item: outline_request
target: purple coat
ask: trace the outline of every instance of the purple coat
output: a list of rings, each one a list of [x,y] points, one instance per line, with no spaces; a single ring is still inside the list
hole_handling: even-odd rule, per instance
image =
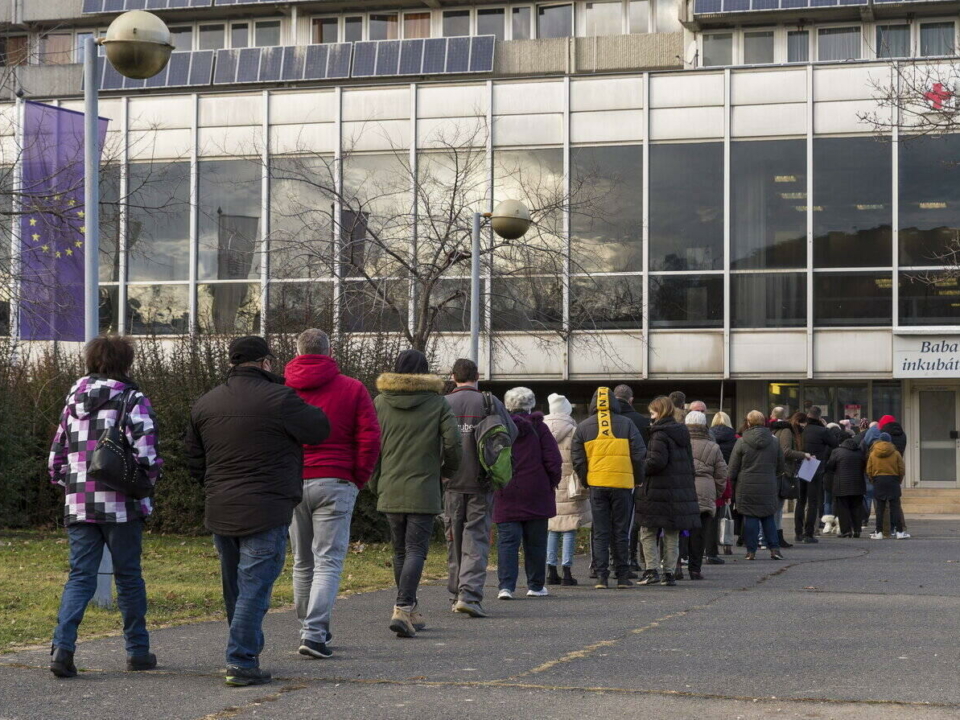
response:
[[[556,514],[555,490],[561,479],[562,459],[557,442],[545,424],[543,413],[536,412],[531,414],[511,415],[518,429],[518,436],[513,445],[513,477],[507,487],[494,493],[493,519],[495,523],[512,522],[553,518]]]

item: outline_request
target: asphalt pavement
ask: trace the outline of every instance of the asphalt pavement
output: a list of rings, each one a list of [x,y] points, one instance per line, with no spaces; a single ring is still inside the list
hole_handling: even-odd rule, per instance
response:
[[[273,685],[241,689],[225,687],[222,673],[226,623],[206,623],[154,630],[151,639],[161,667],[150,673],[127,673],[121,637],[82,641],[76,654],[80,677],[58,681],[47,671],[48,647],[0,655],[0,720],[223,718],[447,719],[640,717],[649,718],[960,718],[960,519],[910,519],[910,541],[823,538],[820,543],[785,550],[785,561],[746,561],[741,548],[722,566],[705,566],[703,581],[681,581],[677,586],[595,591],[586,576],[586,558],[578,557],[574,572],[583,584],[575,588],[550,588],[551,597],[497,601],[495,572],[488,577],[487,620],[452,614],[445,587],[423,587],[420,601],[430,627],[413,639],[399,640],[387,629],[394,594],[387,590],[341,598],[335,609],[333,659],[312,661],[297,654],[298,626],[290,609],[269,613],[265,625],[267,644],[260,663],[275,674]]]

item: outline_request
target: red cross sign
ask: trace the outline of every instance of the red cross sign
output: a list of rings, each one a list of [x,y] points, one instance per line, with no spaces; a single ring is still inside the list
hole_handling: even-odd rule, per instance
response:
[[[943,84],[938,82],[933,85],[931,90],[924,94],[924,98],[928,101],[934,110],[944,110],[946,104],[950,104],[954,97],[954,93],[950,90],[944,87]]]

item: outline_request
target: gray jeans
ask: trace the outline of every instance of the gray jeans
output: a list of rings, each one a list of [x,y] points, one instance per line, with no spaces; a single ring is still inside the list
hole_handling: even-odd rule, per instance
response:
[[[662,559],[658,543],[659,528],[653,528],[641,526],[640,535],[645,561],[645,569],[650,571],[675,573],[679,555],[679,549],[680,531],[674,530],[670,531],[664,530],[664,551]]]
[[[444,495],[444,514],[443,518],[448,549],[448,589],[452,601],[482,602],[489,555],[493,497],[492,493],[477,494],[448,491]]]
[[[293,581],[296,610],[301,624],[301,638],[322,643],[330,642],[330,625],[333,606],[338,594],[345,555],[349,544],[351,519],[358,492],[357,486],[349,481],[332,478],[316,478],[304,480],[302,501],[295,510],[290,531],[291,543],[294,554]]]

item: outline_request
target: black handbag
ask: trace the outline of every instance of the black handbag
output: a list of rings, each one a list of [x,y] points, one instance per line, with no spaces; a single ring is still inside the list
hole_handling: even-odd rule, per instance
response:
[[[795,476],[785,475],[779,476],[779,490],[778,495],[780,499],[789,500],[795,500],[799,498],[798,480]]]
[[[130,390],[121,396],[122,407],[116,422],[112,427],[105,429],[99,439],[88,466],[87,475],[110,489],[136,499],[142,499],[150,496],[153,491],[153,486],[142,467],[138,463],[136,455],[129,443],[123,428],[130,399]]]

